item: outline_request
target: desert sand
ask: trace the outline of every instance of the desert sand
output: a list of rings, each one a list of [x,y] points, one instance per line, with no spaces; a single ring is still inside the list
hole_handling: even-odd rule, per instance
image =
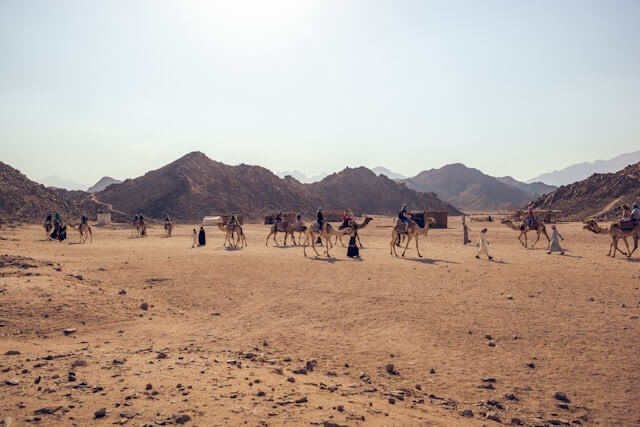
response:
[[[162,225],[151,226],[148,238],[132,238],[129,227],[94,227],[93,243],[79,244],[75,231],[65,243],[46,241],[42,228],[34,225],[0,229],[0,375],[0,419],[7,425],[165,425],[183,423],[190,425],[490,425],[520,423],[524,425],[634,425],[640,423],[640,256],[607,258],[608,238],[583,231],[579,223],[559,224],[568,253],[547,255],[544,240],[534,249],[525,249],[517,242],[517,233],[500,224],[470,224],[474,243],[481,227],[487,226],[493,261],[475,259],[475,246],[463,246],[459,219],[451,217],[449,230],[433,230],[421,240],[422,260],[410,248],[405,259],[389,256],[390,218],[377,218],[360,234],[364,247],[361,260],[348,259],[344,248],[333,249],[334,259],[303,257],[302,248],[265,246],[268,225],[245,225],[249,247],[237,251],[222,248],[223,234],[209,226],[206,247],[191,249],[191,225],[179,224],[172,238],[164,238]]]

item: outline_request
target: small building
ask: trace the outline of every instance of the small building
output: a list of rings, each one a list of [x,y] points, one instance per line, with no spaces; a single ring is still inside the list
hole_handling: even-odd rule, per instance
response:
[[[426,218],[432,218],[436,221],[432,224],[431,228],[448,228],[448,211],[410,211],[409,214],[412,220],[417,223],[421,227],[425,227]]]
[[[97,225],[101,226],[105,226],[111,224],[111,213],[97,213]]]

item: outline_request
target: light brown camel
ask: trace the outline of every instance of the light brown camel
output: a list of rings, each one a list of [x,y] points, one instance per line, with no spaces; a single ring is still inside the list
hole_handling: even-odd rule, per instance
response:
[[[172,237],[172,233],[173,229],[175,226],[175,222],[173,221],[165,221],[164,225],[165,233],[165,237]]]
[[[407,235],[407,240],[401,257],[404,257],[409,244],[412,239],[415,238],[417,252],[419,257],[423,257],[420,253],[418,239],[420,235],[424,235],[426,237],[431,226],[435,222],[435,218],[427,218],[426,221],[425,227],[420,227],[414,220],[409,220],[406,230],[404,224],[398,220],[392,231],[392,238],[390,244],[391,249],[390,254],[397,256],[395,246],[400,241],[402,234]]]
[[[374,219],[370,217],[366,217],[362,223],[358,223],[354,220],[351,221],[351,223],[350,227],[354,229],[356,233],[356,238],[360,248],[363,248],[363,246],[360,239],[358,231],[366,227],[366,225]],[[342,236],[340,236],[339,240],[343,248],[345,246],[342,240]],[[344,225],[340,225],[339,230],[340,230],[344,229]],[[336,244],[338,239],[339,238],[336,238]]]
[[[132,226],[132,235],[136,234],[135,235],[135,237],[146,237],[147,235],[147,228],[146,224],[144,220],[139,218],[137,218],[133,221]]]
[[[512,229],[520,232],[518,239],[525,248],[528,247],[527,233],[531,231],[536,232],[537,238],[530,248],[533,248],[540,239],[540,235],[544,235],[550,243],[550,239],[547,233],[545,225],[541,223],[536,224],[534,227],[529,227],[524,224],[519,225],[515,225],[510,219],[506,218],[502,220],[503,224]],[[524,243],[522,240],[522,236],[524,236]]]
[[[283,221],[278,223],[271,226],[269,235],[267,237],[265,245],[267,246],[268,242],[273,234],[273,239],[277,246],[279,246],[276,237],[278,232],[285,233],[284,244],[286,246],[287,237],[290,235],[295,247],[296,244],[294,233],[297,232],[301,233],[305,231],[307,227],[303,225],[297,226],[286,221]],[[300,234],[299,239],[300,241]]]
[[[330,257],[329,249],[333,247],[331,240],[331,236],[340,236],[352,233],[353,229],[348,227],[341,230],[336,230],[331,224],[327,223],[323,224],[322,230],[318,230],[317,223],[315,223],[307,227],[305,234],[305,240],[303,247],[304,256],[307,257],[306,248],[310,241],[316,256],[320,256],[315,246],[315,243],[318,238],[321,238],[324,246],[327,257]]]
[[[90,243],[92,243],[92,232],[91,228],[88,224],[84,223],[80,223],[77,228],[80,234],[80,243],[85,243],[88,237],[90,237]]]
[[[594,219],[585,220],[583,228],[597,234],[608,234],[611,238],[611,242],[608,255],[609,256],[615,257],[617,251],[619,251],[626,256],[629,257],[634,253],[638,246],[638,240],[640,237],[640,222],[636,223],[632,230],[622,230],[617,222],[611,223],[608,229],[600,227]],[[621,238],[624,242],[627,249],[626,253],[618,248],[618,242]],[[627,240],[628,237],[634,237],[634,246],[633,250],[630,250]]]
[[[248,246],[246,240],[246,238],[243,232],[241,224],[228,224],[226,225],[221,222],[218,222],[217,225],[219,229],[225,233],[225,238],[223,246],[233,247],[237,248],[239,243],[241,243],[242,247]],[[234,239],[234,234],[236,235],[235,240]]]

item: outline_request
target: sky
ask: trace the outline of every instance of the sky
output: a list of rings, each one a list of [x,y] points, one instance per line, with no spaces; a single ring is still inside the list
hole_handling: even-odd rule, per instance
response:
[[[407,176],[458,161],[494,176],[510,175],[522,180],[578,162],[610,158],[640,147],[640,1],[543,0],[533,1],[456,0],[214,1],[67,1],[0,0],[0,159],[36,180],[54,174],[89,185],[106,175],[118,178],[136,177],[192,151],[202,151],[211,158],[228,164],[258,164],[274,171],[299,170],[308,175],[340,170],[347,166],[383,166]]]

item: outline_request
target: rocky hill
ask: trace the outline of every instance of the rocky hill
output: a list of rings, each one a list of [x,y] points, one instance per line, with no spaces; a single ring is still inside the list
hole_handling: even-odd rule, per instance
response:
[[[425,170],[412,178],[402,181],[410,188],[418,191],[435,193],[441,199],[465,211],[496,210],[518,207],[533,199],[528,193],[516,187],[506,184],[491,176],[487,175],[476,169],[469,168],[461,163],[447,165],[438,169]]]
[[[104,176],[106,177],[101,178],[97,183],[92,186],[88,188],[87,192],[92,193],[96,193],[102,191],[108,187],[109,185],[122,183],[122,181],[113,178],[108,176]]]
[[[393,215],[398,212],[402,204],[406,203],[410,210],[446,210],[453,214],[460,214],[459,210],[450,204],[442,201],[434,193],[425,193],[412,190],[405,185],[394,181],[383,175],[379,175],[364,167],[347,168],[340,172],[332,174],[321,181],[308,186],[312,193],[320,198],[323,202],[323,207],[330,209],[343,209],[348,206],[357,213],[384,214]]]
[[[555,191],[535,201],[534,206],[538,209],[551,209],[563,211],[563,217],[569,220],[582,220],[586,218],[609,219],[621,216],[620,206],[624,203],[630,204],[640,200],[640,163],[637,163],[615,173],[595,174],[582,181],[560,187]]]
[[[518,181],[510,176],[503,177],[497,177],[496,179],[503,183],[519,189],[523,191],[531,196],[531,198],[537,198],[545,194],[547,194],[557,189],[557,187],[552,185],[548,185],[542,182],[536,182],[526,183]]]
[[[150,217],[160,218],[167,214],[178,219],[193,220],[214,213],[237,211],[250,218],[256,219],[267,213],[280,209],[297,211],[312,216],[319,205],[327,209],[343,209],[348,206],[358,212],[392,214],[405,202],[412,208],[445,209],[457,214],[457,209],[439,200],[435,195],[418,193],[383,176],[378,176],[366,168],[348,169],[312,184],[303,184],[290,176],[282,179],[265,168],[246,165],[230,166],[210,159],[202,153],[193,152],[157,170],[151,171],[140,177],[127,180],[120,184],[112,185],[96,195],[99,200],[111,204],[117,209],[131,213],[140,212]]]
[[[109,212],[107,208],[91,199],[88,193],[81,191],[71,191],[47,188],[29,179],[19,171],[5,164],[0,161],[0,216],[5,220],[15,220],[38,223],[43,222],[48,213],[59,211],[68,222],[77,222],[84,213],[94,220],[97,212]]]

